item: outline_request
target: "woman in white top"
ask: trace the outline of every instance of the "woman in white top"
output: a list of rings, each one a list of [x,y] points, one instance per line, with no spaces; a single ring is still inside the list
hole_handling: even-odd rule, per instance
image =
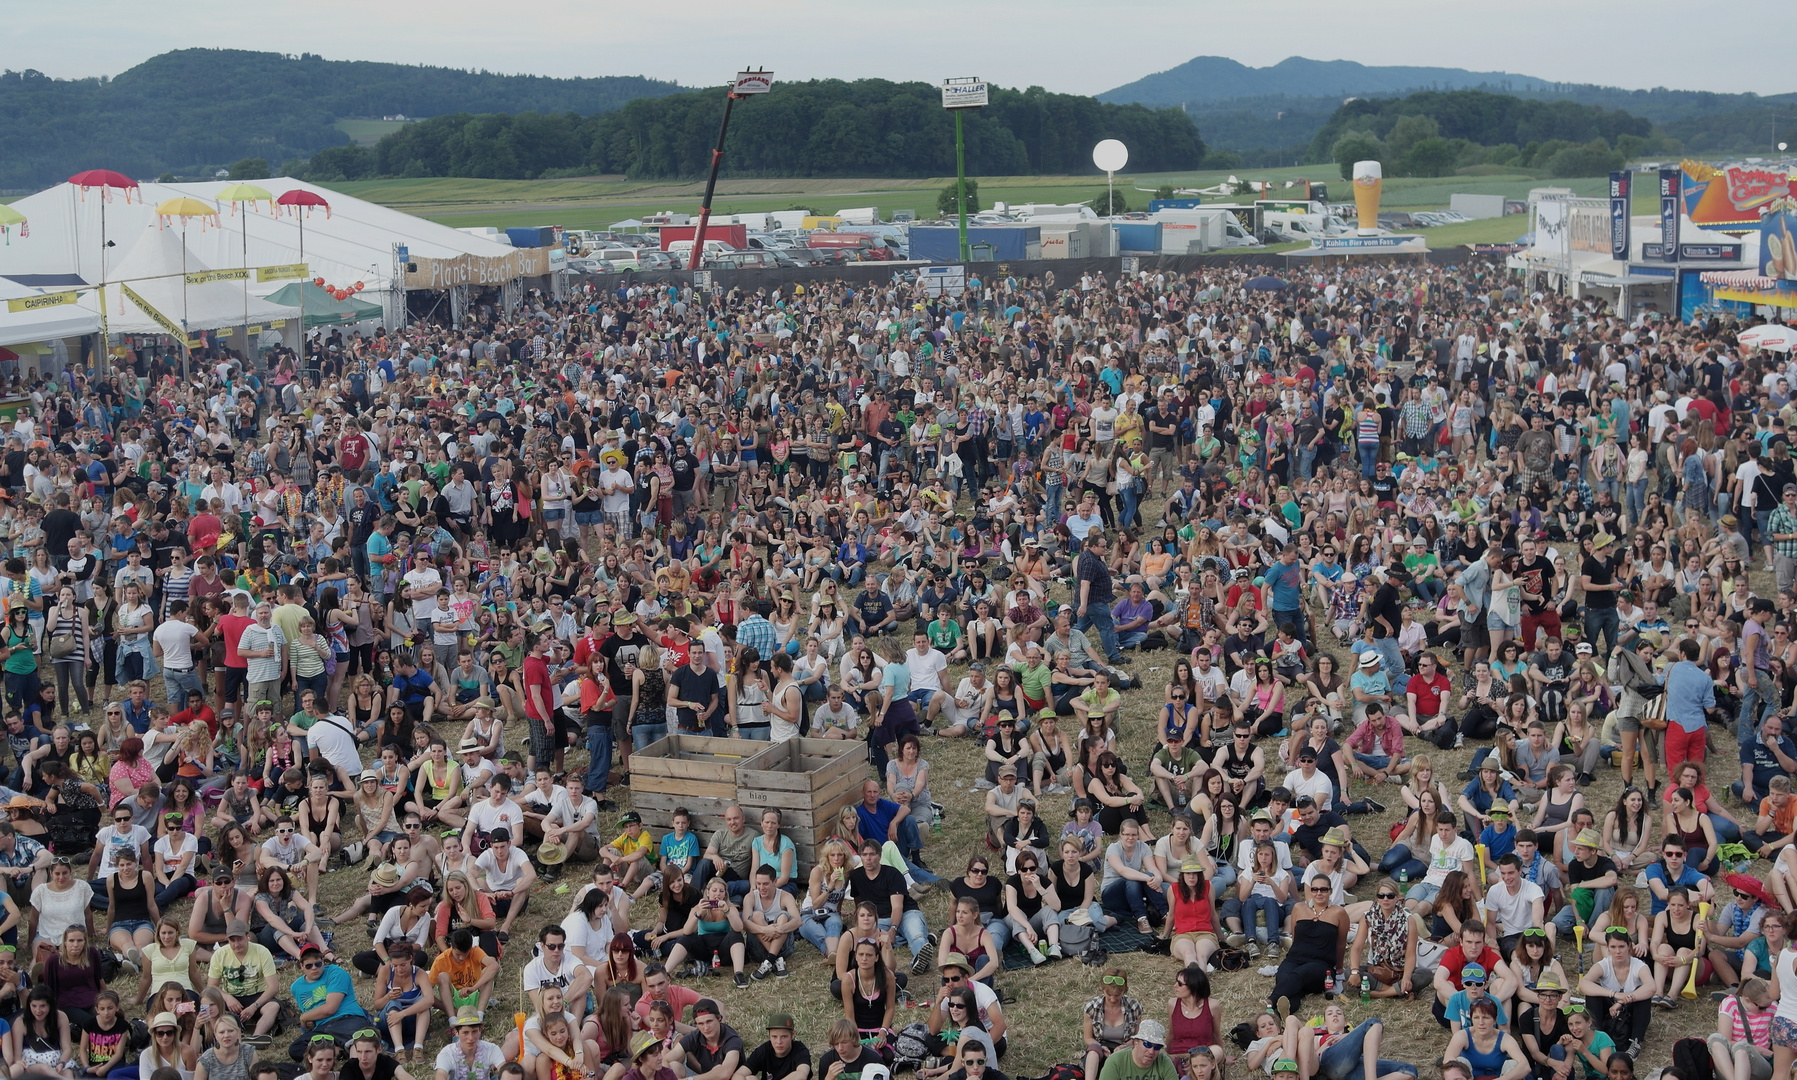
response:
[[[1580,981],[1579,989],[1587,998],[1588,1008],[1602,1030],[1606,1031],[1633,1058],[1639,1057],[1652,1013],[1656,988],[1650,967],[1633,953],[1633,943],[1627,931],[1617,930],[1605,933],[1604,948],[1608,955],[1593,964]]]
[[[38,944],[37,952],[46,954],[56,950],[66,930],[73,926],[83,928],[91,939],[93,935],[92,909],[88,906],[94,894],[89,882],[76,878],[68,861],[60,858],[51,865],[48,880],[34,889],[30,896],[32,940]]]
[[[794,676],[804,696],[806,701],[821,701],[825,699],[830,680],[830,663],[822,652],[822,641],[817,637],[811,637],[805,640],[803,652],[794,659]],[[840,642],[840,630],[837,638]]]

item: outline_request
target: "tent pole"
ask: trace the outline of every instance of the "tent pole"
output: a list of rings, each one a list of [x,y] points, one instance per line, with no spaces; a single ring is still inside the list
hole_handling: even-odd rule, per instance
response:
[[[107,248],[105,214],[105,189],[101,189],[102,200],[100,212],[101,220],[101,244],[99,270],[98,293],[100,313],[100,361],[97,368],[102,378],[109,376],[110,360],[109,335],[107,319],[105,286],[106,282],[106,256]]]

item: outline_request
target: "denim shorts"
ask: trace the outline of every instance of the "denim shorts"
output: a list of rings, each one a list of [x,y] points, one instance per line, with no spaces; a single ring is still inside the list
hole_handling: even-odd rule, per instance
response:
[[[154,929],[154,924],[146,920],[124,920],[116,919],[112,922],[111,929],[115,931],[122,930],[134,934],[139,930],[150,931]]]
[[[587,527],[602,525],[604,519],[603,511],[576,511],[574,517],[578,526]]]

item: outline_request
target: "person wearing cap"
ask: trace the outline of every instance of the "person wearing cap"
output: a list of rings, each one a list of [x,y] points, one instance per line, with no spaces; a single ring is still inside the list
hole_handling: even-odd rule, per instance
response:
[[[484,1039],[484,1022],[480,1012],[465,1010],[453,1014],[450,1025],[456,1037],[437,1054],[435,1061],[435,1080],[497,1080],[506,1060],[499,1046]],[[659,1051],[659,1044],[651,1035],[648,1040]],[[643,1056],[633,1054],[636,1060],[641,1061]],[[638,1044],[633,1039],[633,1052]]]
[[[271,1033],[280,1016],[279,989],[273,957],[268,949],[254,940],[246,918],[233,918],[224,924],[223,944],[211,956],[207,970],[207,987],[222,990],[227,1010],[258,1039]]]
[[[515,847],[511,830],[502,826],[486,834],[487,849],[476,858],[475,863],[484,876],[485,887],[481,890],[492,904],[495,913],[501,920],[496,932],[507,936],[515,920],[527,909],[530,893],[539,876],[523,852]]]
[[[216,949],[228,941],[227,927],[231,921],[249,921],[252,912],[253,896],[249,891],[238,888],[231,867],[214,866],[210,879],[210,887],[198,890],[194,895],[194,903],[189,917],[186,936],[203,947]]]
[[[1132,1036],[1125,1045],[1104,1057],[1102,1068],[1093,1069],[1094,1062],[1092,1053],[1088,1051],[1087,1059],[1089,1076],[1095,1071],[1099,1080],[1174,1080],[1179,1074],[1171,1056],[1166,1052],[1167,1040],[1166,1028],[1160,1020],[1145,1018],[1138,1022]],[[1092,1019],[1088,1011],[1088,1023]]]
[[[683,1051],[684,1072],[688,1080],[734,1080],[743,1055],[743,1044],[740,1035],[723,1021],[719,1004],[708,996],[696,1003],[693,1010],[694,1029],[683,1035],[679,1041]]]

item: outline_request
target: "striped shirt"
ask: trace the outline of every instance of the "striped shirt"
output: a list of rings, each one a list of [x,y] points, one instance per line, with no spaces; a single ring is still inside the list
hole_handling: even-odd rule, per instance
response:
[[[1366,409],[1361,411],[1357,425],[1357,441],[1362,444],[1377,444],[1380,440],[1382,423],[1380,415],[1376,410]]]
[[[1740,998],[1735,994],[1724,998],[1719,1007],[1719,1014],[1729,1021],[1731,1043],[1745,1039],[1751,1041],[1752,1045],[1762,1049],[1770,1050],[1770,1027],[1777,1010],[1774,1006],[1763,1010],[1743,1009]]]

